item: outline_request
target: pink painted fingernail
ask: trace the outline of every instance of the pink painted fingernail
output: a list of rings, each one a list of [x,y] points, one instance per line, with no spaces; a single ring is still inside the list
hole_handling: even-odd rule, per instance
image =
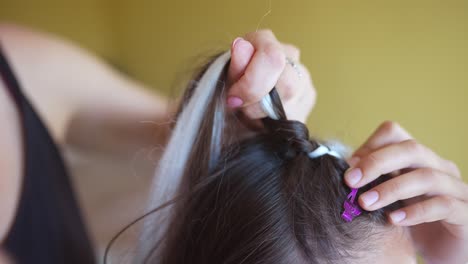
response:
[[[241,106],[243,103],[242,99],[238,97],[233,96],[229,96],[231,97],[228,97],[227,102],[228,107],[232,108],[236,108]]]
[[[238,37],[233,41],[232,46],[233,49],[239,41],[244,39],[240,37]]]
[[[357,165],[357,164],[360,160],[360,158],[356,156],[354,156],[350,159],[349,159],[348,163],[350,167],[353,167]]]
[[[346,174],[345,178],[346,180],[350,185],[354,186],[360,181],[362,177],[362,173],[361,169],[357,168],[352,168],[354,169],[349,170]]]
[[[405,219],[406,217],[406,213],[404,211],[400,210],[393,212],[390,214],[390,217],[394,223],[398,223]]]
[[[366,206],[369,206],[373,204],[379,199],[379,195],[377,191],[368,191],[361,195],[360,194],[360,198]]]

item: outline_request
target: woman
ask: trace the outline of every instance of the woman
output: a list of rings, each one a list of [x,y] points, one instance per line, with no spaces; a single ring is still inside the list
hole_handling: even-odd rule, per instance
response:
[[[116,148],[108,138],[118,134],[120,144],[137,141],[152,145],[165,142],[167,128],[158,126],[158,136],[154,139],[154,127],[134,126],[143,120],[165,123],[170,117],[166,109],[166,99],[151,93],[140,84],[119,74],[95,57],[67,42],[49,34],[35,32],[15,25],[1,25],[0,30],[1,61],[0,104],[0,115],[4,123],[0,136],[0,211],[0,238],[2,246],[17,263],[94,263],[93,247],[86,228],[63,161],[63,152],[69,144],[83,146],[108,144],[112,148]],[[230,81],[236,89],[237,98],[230,99],[232,106],[239,106],[239,98],[243,98],[246,111],[255,111],[252,101],[250,89],[255,88],[255,94],[267,92],[269,85],[281,79],[287,82],[292,72],[283,73],[285,50],[292,51],[289,56],[299,56],[296,49],[279,43],[270,32],[261,31],[247,36],[251,42],[238,38],[235,47],[242,48],[233,59]],[[255,76],[262,79],[248,79],[254,83],[238,82],[242,77]],[[304,91],[311,95],[312,87],[304,85]],[[313,103],[311,99],[304,107],[309,109]],[[74,166],[71,159],[68,166]]]
[[[41,115],[52,137],[53,142],[64,142],[66,129],[70,124],[71,120],[75,120],[75,126],[88,130],[105,131],[101,134],[120,129],[128,133],[128,124],[142,120],[166,120],[165,101],[140,89],[141,85],[135,83],[115,73],[99,61],[69,44],[49,36],[32,32],[13,26],[2,26],[0,35],[3,51],[21,84],[21,88]],[[264,116],[258,103],[276,82],[286,108],[289,118],[304,121],[313,104],[315,97],[309,78],[299,78],[294,68],[286,64],[286,55],[298,62],[299,52],[289,46],[283,47],[268,30],[246,35],[247,41],[240,39],[233,45],[232,58],[229,71],[230,97],[226,103],[232,107],[240,107],[250,118],[258,118]],[[8,126],[1,130],[1,151],[1,203],[0,236],[5,241],[4,246],[9,249],[10,227],[17,225],[18,212],[22,210],[18,200],[24,199],[24,194],[20,190],[29,174],[22,173],[28,169],[22,167],[28,146],[21,139],[20,134],[31,132],[21,129],[21,125],[26,125],[28,119],[22,120],[18,117],[24,116],[12,100],[4,83],[0,90],[0,103],[2,118]],[[34,263],[59,263],[64,262],[63,256],[41,255],[41,248],[29,248],[24,245],[18,247],[17,263],[29,263],[31,257]],[[77,241],[84,248],[76,259],[66,259],[66,263],[84,263],[91,258],[86,241],[86,232],[79,221],[79,214],[75,208],[72,213],[78,216],[72,223],[83,240]],[[31,236],[30,232],[24,241],[34,239],[39,246],[48,241],[47,235],[41,234]],[[89,137],[84,136],[78,141],[82,144],[95,144]],[[46,175],[50,173],[39,166],[40,170],[32,172]],[[34,218],[34,222],[46,216],[39,212],[39,218]],[[48,143],[46,147],[49,151],[56,152]],[[60,164],[57,155],[52,165]],[[368,152],[364,152],[360,159],[364,161]],[[26,98],[20,96],[20,102],[25,102]],[[306,70],[301,67],[302,74],[307,74]],[[50,197],[41,203],[48,204]],[[21,250],[26,250],[27,254],[21,255]],[[51,219],[43,219],[45,225]],[[297,107],[293,107],[298,102],[303,102]],[[112,98],[105,97],[109,94],[113,94]],[[132,131],[131,135],[141,133]],[[51,72],[55,73],[51,79]],[[299,100],[304,97],[308,100]]]

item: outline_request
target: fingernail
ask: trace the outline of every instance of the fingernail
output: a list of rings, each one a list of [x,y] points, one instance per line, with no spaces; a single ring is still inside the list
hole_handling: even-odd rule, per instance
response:
[[[394,223],[398,223],[405,219],[406,217],[406,213],[404,211],[400,210],[398,211],[392,212],[390,215],[390,217]]]
[[[228,97],[227,102],[228,107],[232,108],[236,108],[241,106],[243,103],[242,99],[238,97],[233,96],[229,96],[231,97]]]
[[[361,195],[360,196],[361,199],[366,206],[369,206],[373,204],[378,200],[379,196],[378,192],[376,191],[368,191]]]
[[[357,165],[357,164],[360,160],[360,158],[356,156],[354,156],[350,159],[349,159],[348,163],[350,167],[353,167]]]
[[[349,170],[346,174],[345,178],[348,183],[353,186],[357,184],[361,179],[362,177],[362,173],[361,169],[357,168],[352,168],[354,169]]]
[[[232,46],[233,49],[239,41],[244,39],[240,37],[238,37],[233,41]]]

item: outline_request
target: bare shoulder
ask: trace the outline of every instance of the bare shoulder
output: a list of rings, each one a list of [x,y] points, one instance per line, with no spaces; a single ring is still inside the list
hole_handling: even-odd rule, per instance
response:
[[[37,30],[14,24],[0,23],[0,43],[5,51],[8,55],[20,73],[26,70],[33,69],[40,72],[46,72],[51,73],[62,68],[62,70],[56,73],[72,76],[69,70],[71,63],[87,61],[94,64],[97,60],[94,56],[70,41],[57,35],[48,32]]]
[[[72,118],[84,110],[93,112],[93,117],[102,112],[122,114],[123,108],[126,113],[134,115],[138,119],[144,119],[148,115],[156,116],[165,114],[166,106],[166,99],[152,92],[142,84],[116,71],[101,58],[71,42],[58,36],[45,32],[37,31],[17,25],[5,24],[0,24],[0,41],[11,62],[23,89],[42,116],[57,141],[61,141],[65,136],[66,130]],[[129,113],[135,108],[139,109],[134,113]]]
[[[53,137],[58,141],[62,141],[66,128],[68,120],[75,107],[75,97],[70,92],[75,87],[70,87],[76,78],[76,74],[70,65],[76,65],[75,61],[83,56],[82,51],[67,41],[47,32],[43,32],[12,24],[0,24],[0,41],[1,47],[15,76],[19,83],[23,92],[39,113],[49,129]]]
[[[55,110],[62,106],[54,101],[61,102],[56,92],[57,88],[51,75],[48,71],[56,61],[53,49],[65,49],[60,41],[41,33],[30,30],[16,25],[6,24],[0,24],[0,43],[2,50],[9,64],[20,84],[22,90],[40,113],[56,139],[63,129],[63,112]],[[0,119],[2,123],[0,133],[0,242],[5,238],[13,221],[18,203],[23,172],[22,133],[17,108],[2,79],[0,77]]]
[[[0,242],[3,240],[9,229],[13,219],[16,210],[20,187],[22,179],[22,169],[21,134],[18,118],[18,114],[15,105],[7,92],[3,82],[0,82],[0,120],[2,120],[2,126],[0,130],[0,216]]]
[[[34,29],[16,24],[0,22],[0,37],[4,40],[10,42],[14,42],[14,44],[19,45],[23,48],[31,45],[33,43],[20,43],[23,41],[34,41],[34,44],[45,44],[45,47],[48,47],[49,45],[54,43],[58,45],[62,45],[63,40],[52,34],[43,31],[35,30]]]
[[[5,23],[0,23],[0,40],[2,45],[15,57],[20,56],[19,52],[24,53],[23,57],[28,57],[32,61],[38,61],[52,65],[55,63],[59,63],[68,62],[76,60],[81,61],[88,61],[88,63],[94,63],[99,61],[98,57],[69,40],[58,35],[52,33],[31,28],[15,24]]]

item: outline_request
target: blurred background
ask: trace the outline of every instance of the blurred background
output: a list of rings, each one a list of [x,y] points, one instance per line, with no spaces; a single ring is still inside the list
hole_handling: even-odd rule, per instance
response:
[[[387,1],[242,0],[233,1],[211,0],[183,1],[137,0],[82,0],[78,1],[56,0],[0,0],[0,21],[12,22],[54,33],[69,39],[96,54],[130,76],[145,83],[157,92],[172,96],[177,96],[172,87],[179,73],[193,66],[193,58],[208,55],[221,49],[227,49],[236,37],[259,28],[271,28],[280,40],[298,46],[302,52],[301,62],[309,67],[318,93],[318,102],[307,123],[313,134],[326,138],[337,138],[356,148],[383,120],[394,120],[400,123],[414,136],[443,156],[456,162],[467,180],[468,116],[468,1],[461,0]],[[87,165],[80,169],[88,172]],[[101,223],[109,220],[102,216]]]

